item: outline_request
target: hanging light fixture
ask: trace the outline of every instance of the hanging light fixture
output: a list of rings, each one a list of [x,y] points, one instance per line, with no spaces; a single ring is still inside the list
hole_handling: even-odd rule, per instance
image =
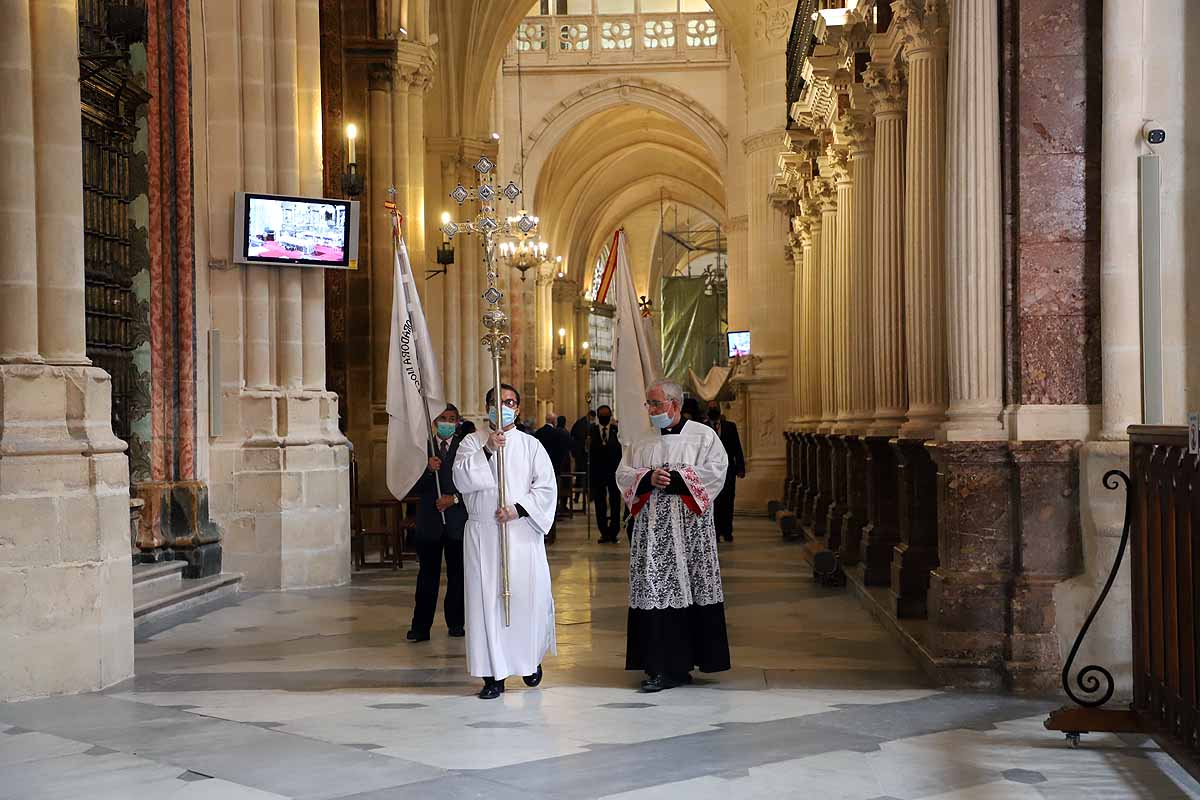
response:
[[[549,244],[533,239],[510,242],[501,242],[500,247],[500,255],[514,268],[520,272],[521,280],[525,280],[529,270],[539,267],[548,260]]]

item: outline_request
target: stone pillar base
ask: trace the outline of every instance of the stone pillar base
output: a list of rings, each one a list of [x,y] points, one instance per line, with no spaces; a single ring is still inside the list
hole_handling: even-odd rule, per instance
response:
[[[867,482],[867,522],[863,529],[859,554],[863,569],[864,583],[868,586],[888,586],[891,581],[891,567],[895,547],[900,541],[897,518],[897,491],[898,481],[896,460],[887,436],[866,436],[864,440]]]
[[[0,578],[0,639],[4,644],[0,665],[0,702],[50,695],[100,690],[133,675],[133,631],[128,464],[123,444],[111,432],[111,382],[108,374],[99,368],[0,364]]]
[[[844,444],[846,452],[846,512],[843,517],[843,538],[840,550],[842,560],[845,565],[853,565],[859,562],[861,554],[860,550],[864,527],[867,523],[867,453],[863,437],[852,434],[844,436]]]
[[[847,451],[845,437],[839,433],[828,436],[830,453],[829,502],[826,514],[825,529],[825,546],[832,551],[840,551],[843,539],[844,519],[847,509],[846,501]]]
[[[900,541],[894,549],[891,578],[894,614],[898,618],[924,618],[927,614],[927,596],[931,571],[938,566],[938,519],[937,470],[925,447],[926,439],[897,438],[889,440],[898,464],[897,509]]]
[[[138,561],[145,564],[179,559],[188,563],[183,576],[190,579],[220,574],[222,566],[221,530],[209,517],[208,486],[202,481],[143,482],[133,487],[133,494],[145,503],[140,516],[137,544],[139,550]]]

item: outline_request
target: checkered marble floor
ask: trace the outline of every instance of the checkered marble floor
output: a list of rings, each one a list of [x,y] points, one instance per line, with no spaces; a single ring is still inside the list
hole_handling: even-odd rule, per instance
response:
[[[742,519],[735,544],[720,546],[734,669],[658,695],[637,694],[638,675],[623,671],[627,548],[588,541],[582,521],[562,526],[551,555],[560,653],[547,661],[543,686],[532,690],[513,680],[501,701],[483,702],[473,696],[478,684],[465,674],[463,640],[449,638],[439,620],[429,643],[409,644],[404,638],[411,615],[415,566],[359,573],[348,588],[241,596],[224,606],[142,635],[135,679],[104,693],[0,705],[0,798],[163,798],[231,800],[279,798],[553,798],[668,799],[816,797],[843,800],[1016,800],[1048,798],[1200,798],[1200,786],[1146,739],[1096,735],[1075,750],[1040,725],[1053,700],[939,692],[929,686],[910,659],[845,591],[813,587],[796,546],[783,543],[765,521]]]

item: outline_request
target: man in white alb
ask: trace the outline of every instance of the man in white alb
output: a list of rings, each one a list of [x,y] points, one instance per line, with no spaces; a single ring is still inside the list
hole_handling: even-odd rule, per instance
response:
[[[722,584],[715,537],[713,502],[724,486],[728,458],[720,439],[710,426],[682,417],[683,392],[678,383],[658,380],[646,390],[646,406],[655,432],[627,447],[615,479],[634,518],[630,547],[629,599],[626,669],[646,671],[647,675],[641,686],[643,692],[656,692],[691,682],[691,669],[714,672],[730,669]]]
[[[504,680],[511,675],[522,675],[527,686],[536,686],[542,681],[542,657],[556,652],[553,597],[544,539],[554,521],[557,504],[557,479],[550,459],[540,441],[514,428],[520,412],[520,393],[504,383],[498,405],[492,390],[485,399],[492,425],[461,440],[453,470],[454,484],[464,499],[469,516],[464,534],[464,567],[467,659],[469,673],[484,680],[480,699],[494,699],[505,691]],[[507,522],[510,584],[510,626],[505,626],[502,592],[503,581],[500,548],[500,522]],[[499,508],[496,472],[497,461],[503,457],[507,506]]]

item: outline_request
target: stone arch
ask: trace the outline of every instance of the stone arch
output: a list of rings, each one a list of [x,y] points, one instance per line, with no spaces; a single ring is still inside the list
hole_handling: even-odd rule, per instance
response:
[[[639,105],[656,111],[678,122],[704,145],[721,169],[727,163],[728,131],[716,116],[682,90],[653,79],[614,76],[589,85],[565,98],[553,107],[527,136],[524,145],[526,156],[526,171],[531,185],[536,185],[542,169],[557,145],[581,122],[608,109],[624,105]]]

